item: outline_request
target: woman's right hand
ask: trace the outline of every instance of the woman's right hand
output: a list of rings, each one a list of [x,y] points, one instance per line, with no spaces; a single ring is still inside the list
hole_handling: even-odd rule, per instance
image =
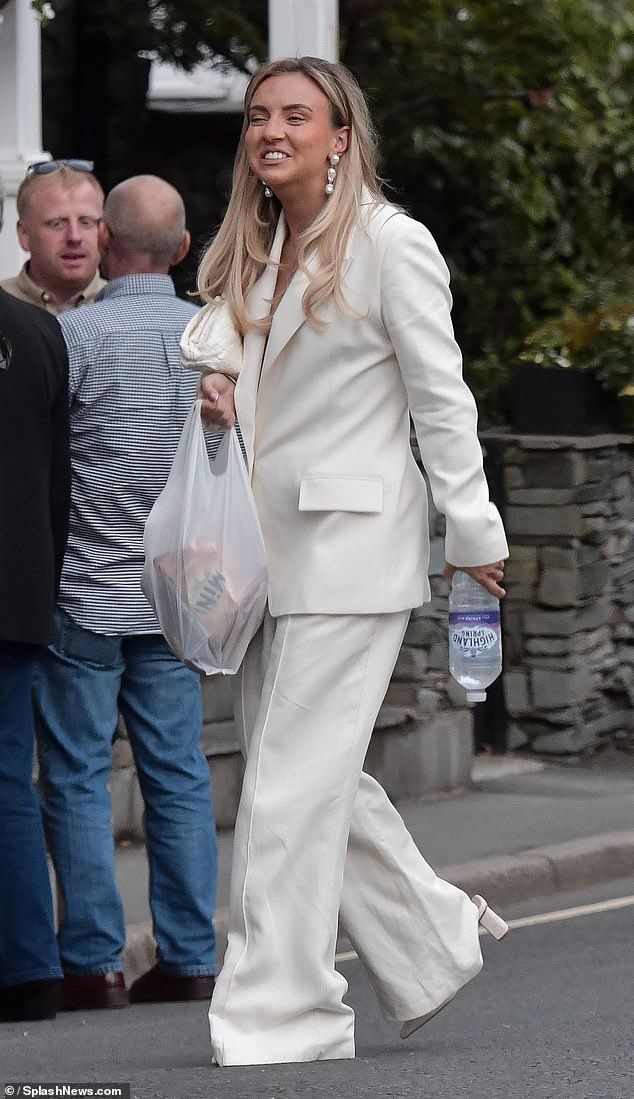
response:
[[[234,426],[236,417],[234,393],[235,385],[233,381],[225,375],[217,373],[202,376],[197,397],[202,398],[201,416],[206,426],[210,428],[228,429]]]
[[[477,566],[462,566],[458,568],[446,562],[443,572],[444,577],[451,582],[456,571],[462,571],[468,574],[492,595],[500,599],[505,598],[505,589],[501,587],[504,577],[504,561],[500,560],[487,565]]]

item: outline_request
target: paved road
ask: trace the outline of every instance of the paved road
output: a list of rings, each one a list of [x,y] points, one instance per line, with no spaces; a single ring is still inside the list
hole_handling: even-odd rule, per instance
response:
[[[491,1096],[519,1099],[634,1099],[634,1065],[632,1057],[632,988],[634,984],[634,878],[519,905],[504,912],[509,918],[527,921],[535,914],[550,913],[547,922],[515,927],[504,944],[484,937],[485,970],[445,1011],[405,1043],[397,1039],[395,1027],[382,1020],[358,960],[340,963],[350,985],[348,998],[357,1011],[357,1060],[221,1070],[210,1067],[205,1005],[165,1005],[112,1012],[60,1015],[55,1022],[0,1027],[0,1085],[8,1081],[131,1081],[133,1099],[378,1099],[487,1099]],[[582,905],[602,905],[607,900],[610,907],[564,920],[552,912]]]

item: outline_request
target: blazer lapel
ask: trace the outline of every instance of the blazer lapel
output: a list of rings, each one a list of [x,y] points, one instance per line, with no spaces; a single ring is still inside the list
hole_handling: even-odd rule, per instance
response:
[[[236,406],[239,423],[248,458],[249,472],[252,473],[255,432],[255,413],[258,388],[267,338],[265,334],[251,328],[246,334],[244,340],[242,369],[236,387]],[[249,293],[246,303],[249,316],[254,319],[260,319],[268,314],[277,276],[277,267],[286,230],[283,212],[279,219],[270,254],[270,261],[260,277]]]
[[[274,315],[264,356],[262,375],[271,366],[289,341],[306,320],[303,308],[303,297],[309,283],[309,275],[299,269],[294,275]],[[351,261],[354,236],[359,229],[355,229],[349,239],[343,266],[345,274]],[[318,260],[314,256],[308,258],[307,267],[309,272],[316,273],[318,269]]]
[[[296,271],[274,314],[268,336],[252,329],[245,335],[243,367],[236,387],[236,402],[239,421],[248,457],[250,474],[252,473],[255,438],[257,396],[261,379],[299,328],[306,320],[302,305],[303,297],[309,281],[308,275],[302,271]],[[267,315],[274,292],[280,256],[286,233],[285,216],[281,213],[274,238],[267,267],[249,293],[247,300],[247,309],[252,318],[261,318]]]
[[[298,329],[306,320],[302,305],[303,296],[308,284],[308,278],[304,272],[297,270],[294,275],[277,307],[272,322],[264,357],[262,372],[264,373],[275,360]]]

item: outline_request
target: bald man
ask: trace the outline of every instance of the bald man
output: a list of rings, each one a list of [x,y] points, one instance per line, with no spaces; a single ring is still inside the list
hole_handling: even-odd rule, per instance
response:
[[[200,680],[169,651],[156,618],[140,590],[145,520],[168,475],[183,424],[196,394],[197,379],[179,366],[179,338],[196,308],[177,298],[168,270],[186,255],[190,243],[181,196],[168,183],[150,175],[122,181],[107,197],[99,237],[103,269],[110,281],[96,303],[62,315],[60,321],[69,356],[72,501],[69,541],[63,567],[53,643],[40,659],[34,693],[40,750],[44,811],[51,852],[64,903],[57,941],[64,973],[61,1010],[125,1007],[126,1003],[210,999],[216,960],[213,920],[216,885],[216,838],[208,767],[200,745],[202,714]],[[120,710],[125,720],[145,803],[145,829],[150,872],[150,903],[157,946],[157,963],[127,991],[120,962],[125,942],[124,913],[115,881],[110,780],[111,746]]]

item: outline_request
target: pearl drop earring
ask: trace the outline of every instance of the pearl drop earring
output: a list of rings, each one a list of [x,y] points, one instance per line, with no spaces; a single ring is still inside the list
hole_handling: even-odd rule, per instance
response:
[[[336,166],[338,165],[340,158],[337,154],[333,154],[329,157],[331,166],[327,171],[327,182],[325,186],[325,193],[330,196],[333,192],[337,176]]]
[[[273,193],[272,191],[267,184],[263,183],[264,193],[265,197],[268,199],[272,197]]]

